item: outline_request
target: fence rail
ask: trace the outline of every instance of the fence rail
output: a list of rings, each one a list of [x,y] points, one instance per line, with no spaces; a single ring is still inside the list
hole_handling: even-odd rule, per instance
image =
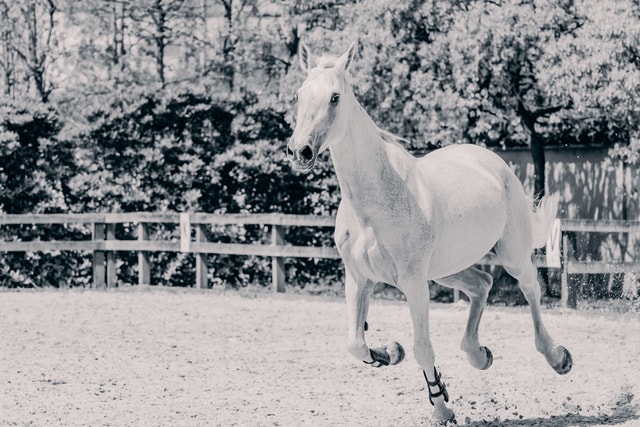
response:
[[[207,288],[207,254],[220,254],[264,256],[272,258],[272,282],[274,292],[283,292],[285,285],[284,259],[290,257],[321,258],[340,258],[335,247],[296,246],[285,243],[285,227],[334,227],[335,217],[279,214],[217,214],[195,213],[158,213],[139,212],[135,213],[77,214],[42,214],[0,215],[0,225],[19,225],[90,224],[92,228],[91,240],[75,241],[19,241],[0,241],[0,252],[84,251],[93,253],[93,287],[113,286],[116,282],[116,252],[138,252],[138,284],[149,284],[151,280],[149,254],[153,252],[172,252],[193,253],[196,257],[196,288]],[[568,238],[569,233],[640,233],[640,221],[592,220],[576,220],[564,219],[559,221],[552,239],[557,239],[559,262],[550,262],[547,256],[534,256],[533,260],[537,267],[559,268],[562,274],[561,301],[563,305],[575,306],[575,299],[568,278],[572,274],[619,273],[640,273],[640,262],[627,262],[579,261],[572,258]],[[271,226],[271,244],[244,244],[207,242],[206,226],[243,225],[249,224]],[[172,240],[150,240],[148,225],[161,223],[180,225],[180,238]],[[115,238],[115,224],[132,223],[137,224],[137,240],[120,240]],[[478,261],[478,265],[494,265],[498,262],[492,257],[487,256]]]
[[[116,282],[116,252],[138,252],[138,284],[149,284],[151,280],[149,254],[153,252],[173,252],[192,253],[196,255],[196,287],[203,288],[207,286],[207,254],[248,255],[272,257],[272,280],[274,292],[283,292],[285,287],[284,259],[288,257],[329,258],[340,258],[335,247],[297,246],[287,244],[284,239],[284,228],[297,226],[306,227],[334,227],[334,218],[327,216],[290,215],[280,214],[225,214],[185,213],[108,213],[104,214],[48,214],[0,215],[0,225],[47,225],[90,224],[92,228],[91,240],[75,241],[38,240],[26,241],[0,241],[0,252],[84,251],[93,253],[93,287],[113,286]],[[247,244],[208,242],[206,238],[206,226],[243,225],[249,224],[271,226],[271,244]],[[180,238],[173,240],[150,240],[148,225],[161,223],[180,225]],[[137,240],[120,240],[115,238],[115,224],[132,223],[137,224]],[[195,228],[195,239],[191,236]]]

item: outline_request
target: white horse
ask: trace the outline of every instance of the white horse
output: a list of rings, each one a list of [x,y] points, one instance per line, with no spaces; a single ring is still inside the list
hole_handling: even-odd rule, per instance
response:
[[[543,323],[540,311],[540,289],[531,256],[531,250],[544,244],[557,211],[558,196],[544,198],[536,211],[516,176],[501,158],[489,150],[470,144],[448,146],[417,159],[401,147],[396,137],[378,128],[356,99],[351,86],[349,70],[354,58],[355,43],[341,57],[319,57],[315,62],[306,44],[300,43],[300,65],[309,74],[296,94],[297,106],[296,126],[286,150],[294,168],[305,171],[313,167],[319,153],[328,148],[337,174],[342,198],[336,219],[335,240],[346,269],[345,288],[349,319],[348,348],[353,356],[375,366],[400,363],[405,352],[397,342],[382,348],[369,349],[365,339],[369,295],[374,285],[381,282],[396,286],[405,294],[410,309],[414,332],[414,356],[423,370],[436,420],[454,420],[454,414],[446,405],[448,394],[434,365],[435,358],[429,335],[429,280],[460,290],[470,298],[470,312],[461,346],[472,366],[479,369],[488,369],[493,359],[491,352],[479,343],[478,326],[492,281],[491,276],[472,266],[490,252],[517,281],[530,306],[533,319],[536,348],[559,374],[567,374],[572,368],[572,357],[564,347],[555,345]]]

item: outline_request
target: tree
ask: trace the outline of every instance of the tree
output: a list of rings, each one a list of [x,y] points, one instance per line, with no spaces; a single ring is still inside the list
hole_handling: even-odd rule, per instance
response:
[[[15,83],[16,65],[17,57],[14,48],[15,23],[10,14],[10,10],[6,2],[0,2],[0,67],[2,70],[2,80],[3,94],[8,97],[15,95]]]
[[[612,146],[617,145],[620,149],[613,152],[624,156],[629,155],[628,159],[633,163],[635,142],[640,136],[640,112],[637,107],[640,96],[640,24],[640,3],[630,0],[617,0],[594,4],[585,1],[576,3],[576,8],[586,17],[584,25],[575,31],[575,37],[565,37],[561,39],[554,57],[550,58],[540,78],[553,83],[553,87],[564,94],[570,94],[574,105],[571,114],[554,125],[581,142],[597,142]]]
[[[54,86],[50,79],[50,69],[54,54],[55,37],[57,6],[54,0],[32,0],[22,4],[8,3],[4,1],[0,2],[0,8],[3,18],[11,21],[10,30],[14,35],[21,33],[22,37],[15,37],[11,35],[3,36],[3,50],[8,49],[12,50],[22,61],[27,78],[33,91],[33,95],[40,101],[47,102]],[[7,72],[14,73],[12,57],[5,54],[5,58],[3,62],[3,67],[5,71],[5,78]]]
[[[457,137],[444,128],[452,117],[439,117],[440,113],[448,115],[447,109],[437,100],[446,101],[439,96],[448,96],[447,87],[450,70],[446,53],[436,42],[438,38],[447,33],[451,25],[451,15],[458,2],[414,0],[407,2],[392,3],[374,0],[345,6],[345,15],[353,18],[347,26],[348,39],[360,41],[360,57],[356,64],[357,84],[356,91],[365,108],[380,126],[408,139],[409,148],[422,151],[429,147],[459,142]],[[443,122],[443,132],[434,131],[435,122]],[[422,93],[430,93],[424,97]]]
[[[180,45],[183,38],[192,38],[193,21],[199,17],[193,8],[189,7],[185,0],[144,0],[132,4],[129,9],[129,17],[132,22],[133,37],[138,38],[142,43],[140,47],[142,53],[151,58],[154,64],[156,77],[163,89],[166,85],[168,80],[167,71],[168,64],[167,62],[168,48],[173,45]]]
[[[545,168],[544,145],[548,137],[539,128],[544,125],[541,120],[571,108],[570,98],[559,89],[554,88],[554,82],[539,77],[548,66],[550,57],[557,58],[558,40],[563,37],[571,37],[584,23],[584,18],[571,4],[546,1],[522,2],[507,1],[499,2],[474,2],[467,10],[456,14],[456,22],[448,36],[448,45],[454,61],[457,91],[471,103],[466,104],[468,133],[475,141],[490,146],[519,144],[525,141],[530,148],[535,169],[534,186],[534,198],[540,198],[545,192]]]

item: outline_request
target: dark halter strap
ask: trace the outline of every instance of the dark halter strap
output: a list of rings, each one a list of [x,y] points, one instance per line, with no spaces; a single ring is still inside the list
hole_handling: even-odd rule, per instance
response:
[[[428,379],[425,371],[423,369],[423,374],[426,381],[428,385],[427,389],[429,393],[429,400],[432,406],[434,405],[433,398],[438,398],[436,397],[444,396],[445,403],[449,401],[449,395],[446,389],[446,385],[441,381],[441,375],[434,366],[434,373],[435,379],[432,383]],[[438,387],[439,391],[435,392],[431,392],[431,387]]]

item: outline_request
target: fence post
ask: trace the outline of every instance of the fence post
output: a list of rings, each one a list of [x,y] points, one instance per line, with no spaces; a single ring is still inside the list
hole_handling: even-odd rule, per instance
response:
[[[190,213],[180,213],[180,252],[186,253],[190,252],[191,248],[191,230]]]
[[[568,236],[566,232],[562,232],[561,249],[561,298],[560,302],[562,307],[566,308],[568,300],[568,245]]]
[[[138,251],[138,285],[151,285],[150,265],[149,252],[143,251]],[[138,241],[144,241],[149,239],[148,224],[144,223],[138,223],[137,228],[137,233]]]
[[[93,271],[93,276],[92,287],[97,288],[104,288],[105,284],[105,276],[106,272],[105,267],[105,254],[103,250],[97,249],[93,251],[93,263],[92,267]],[[105,223],[92,223],[92,241],[97,242],[104,241],[105,237]]]
[[[116,263],[115,259],[116,254],[115,251],[106,251],[106,287],[115,287],[117,283]],[[106,224],[106,235],[105,240],[115,240],[115,223]]]
[[[272,256],[272,278],[273,292],[277,293],[280,292],[285,292],[285,282],[284,261],[284,257]],[[284,243],[284,230],[282,226],[274,224],[272,226],[272,240],[271,244],[275,247],[280,246]]]
[[[568,233],[563,233],[562,244],[562,260],[561,283],[561,307],[577,309],[577,293],[578,283],[574,275],[573,277],[569,277],[568,269],[571,253],[568,236]]]
[[[196,289],[206,289],[208,286],[208,272],[207,253],[196,253]],[[206,228],[203,224],[198,224],[196,230],[196,242],[207,242]]]

